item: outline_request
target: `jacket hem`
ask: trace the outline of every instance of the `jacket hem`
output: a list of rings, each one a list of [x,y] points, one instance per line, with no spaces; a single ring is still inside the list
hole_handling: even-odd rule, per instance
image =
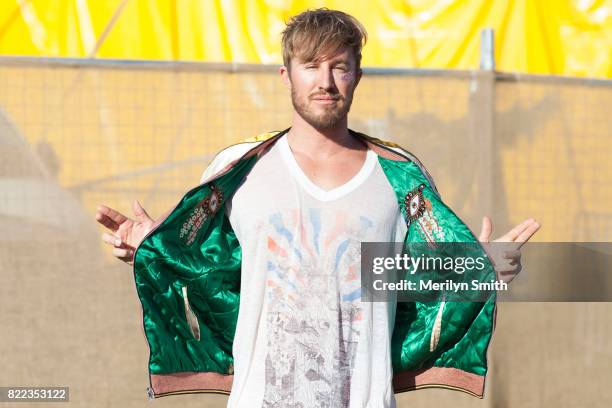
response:
[[[467,372],[460,369],[449,367],[430,367],[430,368],[413,371],[405,371],[394,374],[393,383],[395,394],[425,388],[442,388],[455,390],[465,392],[471,395],[483,399],[484,390],[485,376]]]
[[[485,376],[471,373],[459,369],[448,367],[431,367],[431,368],[414,371],[406,371],[394,374],[393,385],[395,394],[426,388],[440,388],[461,391],[482,399],[484,391]],[[186,372],[184,373],[151,375],[151,388],[155,398],[170,395],[193,393],[205,393],[230,394],[234,376],[221,374],[213,372]]]
[[[225,375],[213,372],[183,372],[185,373],[167,374],[152,374],[150,378],[151,382],[151,387],[154,397],[159,397],[172,394],[193,393],[212,393],[229,394],[231,390],[234,375]]]

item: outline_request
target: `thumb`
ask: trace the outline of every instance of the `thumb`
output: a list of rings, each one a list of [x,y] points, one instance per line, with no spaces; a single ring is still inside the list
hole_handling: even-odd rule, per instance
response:
[[[481,242],[489,242],[492,232],[493,227],[492,224],[491,220],[488,216],[484,216],[482,222],[482,226],[479,238],[480,243]]]
[[[133,203],[133,211],[135,215],[137,220],[142,222],[143,221],[152,221],[151,217],[150,217],[146,211],[141,205],[137,199]]]

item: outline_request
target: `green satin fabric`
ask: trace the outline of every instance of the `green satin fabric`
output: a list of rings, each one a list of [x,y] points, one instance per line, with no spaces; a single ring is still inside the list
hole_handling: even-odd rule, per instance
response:
[[[447,302],[443,310],[440,340],[434,351],[430,353],[430,340],[434,322],[440,306],[439,302],[418,303],[420,302],[398,303],[392,342],[392,357],[394,372],[419,369],[428,366],[451,367],[480,375],[486,374],[487,366],[486,354],[492,333],[495,299],[494,295],[485,302]],[[416,189],[420,184],[424,184],[423,197],[431,202],[431,210],[444,233],[443,242],[478,242],[470,230],[455,214],[433,191],[426,178],[414,163],[394,161],[379,157],[379,161],[396,194],[402,213],[406,217],[404,199],[407,193]],[[422,227],[416,222],[411,222],[405,242],[425,242],[422,234],[418,229]],[[488,281],[495,278],[494,268],[487,260],[486,269],[482,281]],[[483,249],[477,245],[478,250],[468,255],[474,257],[480,256],[487,259]],[[442,256],[446,254],[436,254],[436,249],[430,249],[428,256]]]
[[[153,374],[167,374],[190,371],[231,374],[233,362],[232,348],[239,308],[241,249],[224,210],[225,201],[233,194],[256,161],[256,156],[239,162],[228,173],[213,181],[214,185],[223,192],[224,198],[214,217],[206,219],[191,246],[180,237],[180,232],[198,204],[211,195],[210,184],[200,185],[187,193],[165,221],[143,240],[135,255],[134,272],[137,292],[143,307],[143,323],[150,350],[149,371]],[[439,303],[398,303],[392,342],[392,360],[394,373],[431,366],[453,367],[481,375],[486,373],[486,353],[491,336],[495,300],[484,303],[447,303],[444,309],[440,341],[433,353],[429,351],[430,337],[434,321],[439,307]],[[444,230],[446,241],[463,242],[475,242],[475,238],[464,223],[435,195],[418,167],[410,162],[397,162],[378,157],[383,169],[396,194],[405,217],[404,201],[405,194],[423,182],[426,186],[423,195],[432,202],[433,211]],[[188,302],[199,323],[200,337],[198,341],[188,325],[182,292],[182,287],[187,287]],[[416,223],[411,223],[405,242],[421,240]]]
[[[211,195],[210,184],[200,185],[186,194],[166,220],[143,240],[135,255],[134,274],[137,291],[143,307],[143,323],[150,350],[149,370],[153,374],[167,374],[187,371],[229,373],[233,364],[232,347],[239,307],[241,249],[224,210],[225,201],[237,188],[243,177],[255,164],[255,157],[240,162],[228,173],[214,181],[216,188],[223,192],[224,198],[214,216],[206,219],[199,230],[195,241],[190,245],[180,238],[181,230],[196,206]],[[183,286],[187,287],[189,305],[198,319],[201,339],[196,339],[187,322],[182,291]]]

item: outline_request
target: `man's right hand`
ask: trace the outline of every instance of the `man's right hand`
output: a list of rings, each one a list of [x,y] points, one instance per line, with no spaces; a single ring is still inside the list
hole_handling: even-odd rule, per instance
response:
[[[104,205],[100,205],[97,209],[96,216],[96,220],[107,228],[110,232],[105,232],[102,236],[103,241],[113,247],[113,255],[119,259],[129,264],[132,264],[135,250],[148,232],[151,231],[154,221],[142,207],[138,201],[134,201],[133,208],[135,219],[131,219],[117,211]]]

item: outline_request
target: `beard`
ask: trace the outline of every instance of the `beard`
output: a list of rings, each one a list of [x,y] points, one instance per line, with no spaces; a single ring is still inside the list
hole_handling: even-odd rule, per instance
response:
[[[353,92],[351,92],[345,97],[339,94],[319,93],[314,94],[303,97],[296,92],[294,87],[291,92],[292,103],[296,112],[310,125],[317,129],[330,129],[335,127],[339,122],[345,118],[349,111],[352,103]],[[316,112],[317,104],[313,99],[320,96],[328,96],[336,99],[336,103],[328,105],[319,105],[320,112]]]

